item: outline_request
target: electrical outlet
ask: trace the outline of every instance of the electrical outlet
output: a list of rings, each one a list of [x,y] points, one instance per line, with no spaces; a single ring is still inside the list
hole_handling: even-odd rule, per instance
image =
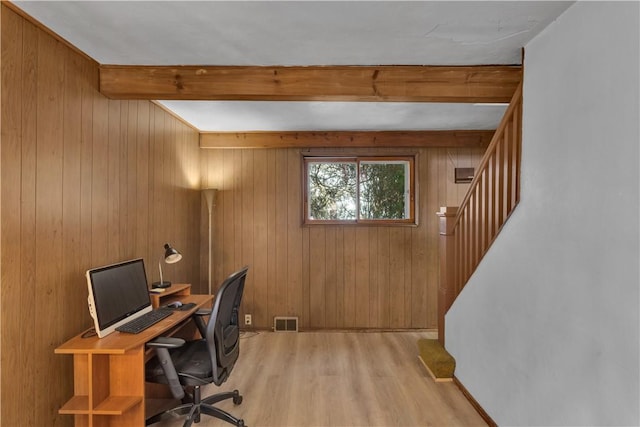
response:
[[[247,326],[251,326],[252,324],[252,318],[251,314],[245,314],[245,325]]]

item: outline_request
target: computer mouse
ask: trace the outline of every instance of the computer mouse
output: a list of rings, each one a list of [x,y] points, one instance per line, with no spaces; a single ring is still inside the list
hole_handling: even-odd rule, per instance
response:
[[[167,307],[172,308],[178,308],[182,306],[184,304],[180,301],[175,301],[173,302],[168,304]]]

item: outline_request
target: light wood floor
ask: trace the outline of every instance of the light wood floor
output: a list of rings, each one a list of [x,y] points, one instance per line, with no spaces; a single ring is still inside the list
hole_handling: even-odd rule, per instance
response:
[[[229,401],[221,403],[220,407],[243,419],[249,427],[411,426],[487,426],[453,383],[433,383],[418,358],[416,341],[420,338],[435,336],[431,332],[390,332],[380,333],[330,332],[280,333],[262,332],[256,335],[247,332],[241,341],[241,355],[229,379],[222,387],[208,386],[203,389],[203,396],[237,388],[244,397],[243,404],[235,406]],[[200,426],[214,427],[230,425],[209,417],[203,417]],[[158,427],[182,426],[182,420],[167,420],[153,426]]]

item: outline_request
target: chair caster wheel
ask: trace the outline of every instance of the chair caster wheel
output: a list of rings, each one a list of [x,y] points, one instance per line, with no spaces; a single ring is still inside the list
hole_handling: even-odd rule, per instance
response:
[[[236,389],[234,392],[233,401],[233,402],[235,405],[239,405],[242,403],[243,399],[243,398]]]
[[[239,421],[238,419],[237,426],[238,427],[246,427],[243,420],[241,418]]]

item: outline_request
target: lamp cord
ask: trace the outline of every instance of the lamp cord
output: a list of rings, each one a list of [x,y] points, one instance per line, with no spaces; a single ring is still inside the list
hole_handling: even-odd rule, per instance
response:
[[[84,332],[81,336],[83,338],[87,338],[98,335],[97,334],[95,328],[96,327],[92,327]]]

